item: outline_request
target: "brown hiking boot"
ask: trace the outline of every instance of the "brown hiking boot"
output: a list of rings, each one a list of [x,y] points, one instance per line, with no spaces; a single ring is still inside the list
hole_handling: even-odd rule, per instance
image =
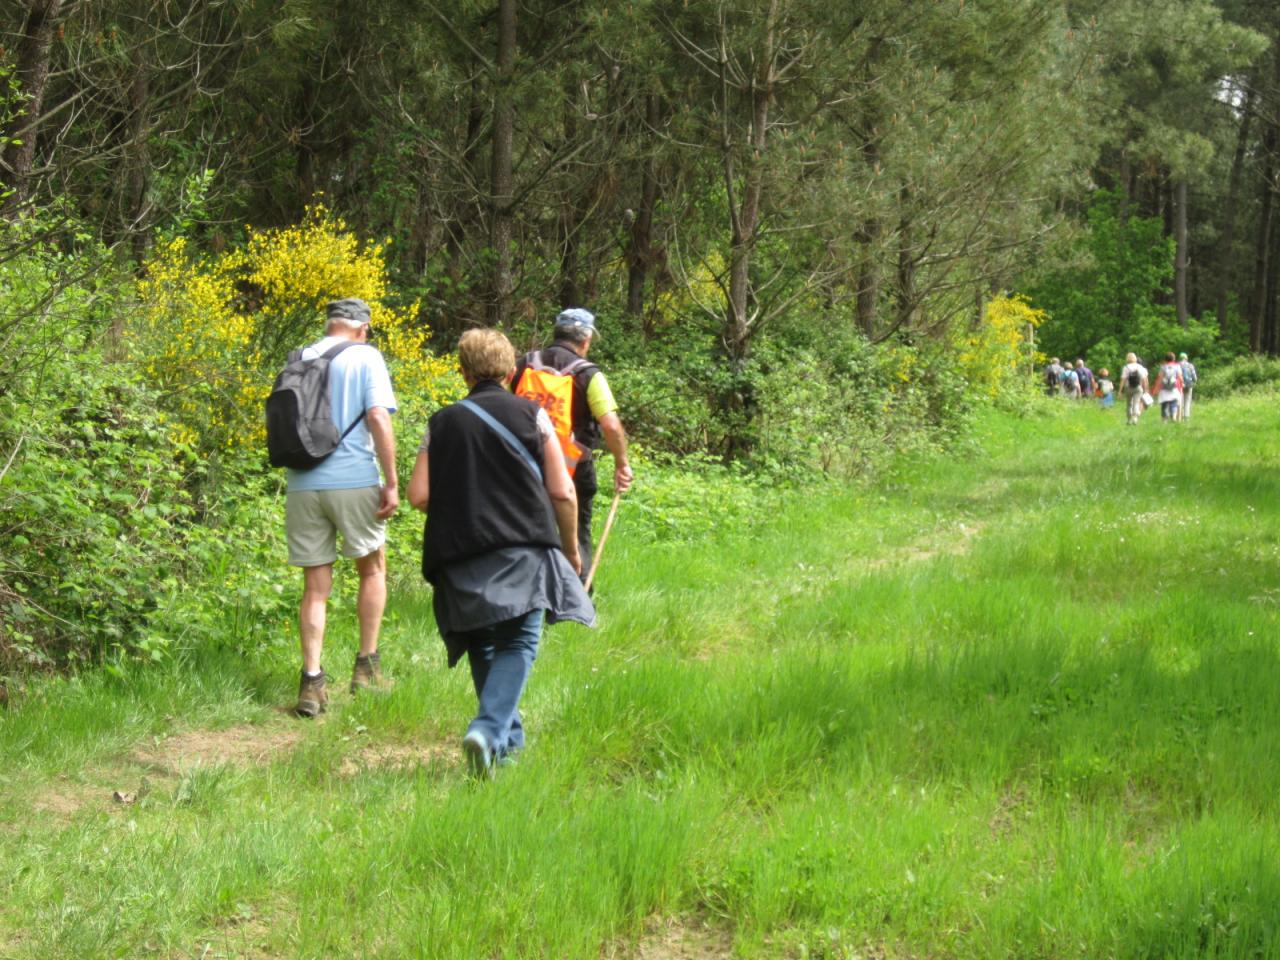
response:
[[[322,671],[317,677],[308,677],[305,672],[301,674],[299,692],[295,712],[299,717],[314,717],[326,710],[328,698],[327,691],[327,677]]]
[[[376,651],[368,655],[357,655],[349,691],[354,694],[360,690],[382,686],[382,677],[379,652]]]

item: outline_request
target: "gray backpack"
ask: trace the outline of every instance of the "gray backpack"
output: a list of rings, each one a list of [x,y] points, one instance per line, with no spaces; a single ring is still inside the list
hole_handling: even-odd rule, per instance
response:
[[[355,341],[343,341],[316,358],[303,359],[303,350],[294,350],[289,355],[287,364],[275,380],[272,391],[265,403],[268,452],[271,466],[307,470],[316,467],[332,453],[364,416],[364,411],[340,434],[332,419],[329,386],[330,363],[344,350],[356,345]]]

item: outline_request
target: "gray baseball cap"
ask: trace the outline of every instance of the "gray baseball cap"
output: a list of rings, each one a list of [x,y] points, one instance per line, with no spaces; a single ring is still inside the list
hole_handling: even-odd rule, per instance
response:
[[[574,331],[587,334],[594,338],[598,336],[598,330],[595,324],[595,317],[589,310],[575,307],[566,309],[557,315],[554,326],[558,330]]]
[[[326,306],[326,314],[329,319],[343,319],[366,324],[371,322],[371,312],[369,306],[364,300],[357,298],[346,298],[330,302]]]

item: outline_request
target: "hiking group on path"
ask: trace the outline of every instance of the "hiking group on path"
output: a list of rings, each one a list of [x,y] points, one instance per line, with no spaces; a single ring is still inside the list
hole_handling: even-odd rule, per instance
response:
[[[1131,351],[1118,377],[1121,393],[1127,401],[1127,425],[1135,425],[1145,409],[1153,403],[1160,402],[1163,421],[1190,420],[1195,385],[1198,381],[1198,373],[1185,352],[1178,355],[1168,352],[1158,370],[1157,395],[1153,398],[1148,370]],[[1085,399],[1098,398],[1103,408],[1114,406],[1116,387],[1106,368],[1100,368],[1096,375],[1078,358],[1074,366],[1061,364],[1058,357],[1052,357],[1044,372],[1044,384],[1048,396],[1062,396],[1068,399]]]
[[[406,494],[410,505],[426,514],[421,573],[433,588],[433,611],[451,668],[466,655],[477,699],[477,711],[462,740],[462,749],[473,774],[489,777],[525,745],[519,706],[545,624],[567,619],[593,627],[596,614],[585,583],[592,559],[591,516],[597,485],[593,453],[602,443],[613,457],[615,494],[625,493],[633,481],[624,429],[605,375],[586,357],[597,334],[593,313],[573,307],[556,316],[552,346],[517,359],[510,341],[496,329],[468,329],[459,341],[458,360],[469,396],[433,414],[420,444]],[[313,718],[328,707],[328,678],[320,663],[339,535],[342,555],[354,560],[359,577],[357,608],[359,643],[350,685],[352,693],[383,684],[378,639],[386,598],[385,525],[400,503],[391,418],[397,403],[382,353],[372,346],[371,310],[363,300],[348,298],[327,304],[325,337],[291,354],[267,401],[268,445],[273,465],[288,467],[285,519],[289,563],[304,571],[299,623],[302,663],[296,714]]]

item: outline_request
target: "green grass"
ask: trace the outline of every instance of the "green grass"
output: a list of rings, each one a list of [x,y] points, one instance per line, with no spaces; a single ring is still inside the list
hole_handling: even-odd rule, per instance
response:
[[[180,667],[36,682],[0,720],[0,957],[663,957],[658,929],[684,929],[713,957],[1280,957],[1280,752],[1275,746],[1280,697],[1278,411],[1272,397],[1201,403],[1194,423],[1164,427],[1153,414],[1128,430],[1120,413],[1050,405],[1021,420],[990,415],[969,456],[903,466],[880,487],[795,491],[756,511],[707,508],[728,521],[690,542],[629,533],[625,507],[600,569],[601,628],[549,630],[525,699],[532,749],[493,784],[469,783],[455,748],[473,706],[466,671],[446,671],[424,590],[398,592],[382,648],[396,687],[384,697],[339,700],[316,724],[287,719],[297,668],[287,643],[253,660],[210,651]],[[206,763],[164,761],[170,732],[245,738],[245,724],[262,740],[261,756],[210,749]],[[340,675],[353,652],[349,604],[332,621],[326,662]],[[137,795],[131,805],[112,802],[113,789]]]

